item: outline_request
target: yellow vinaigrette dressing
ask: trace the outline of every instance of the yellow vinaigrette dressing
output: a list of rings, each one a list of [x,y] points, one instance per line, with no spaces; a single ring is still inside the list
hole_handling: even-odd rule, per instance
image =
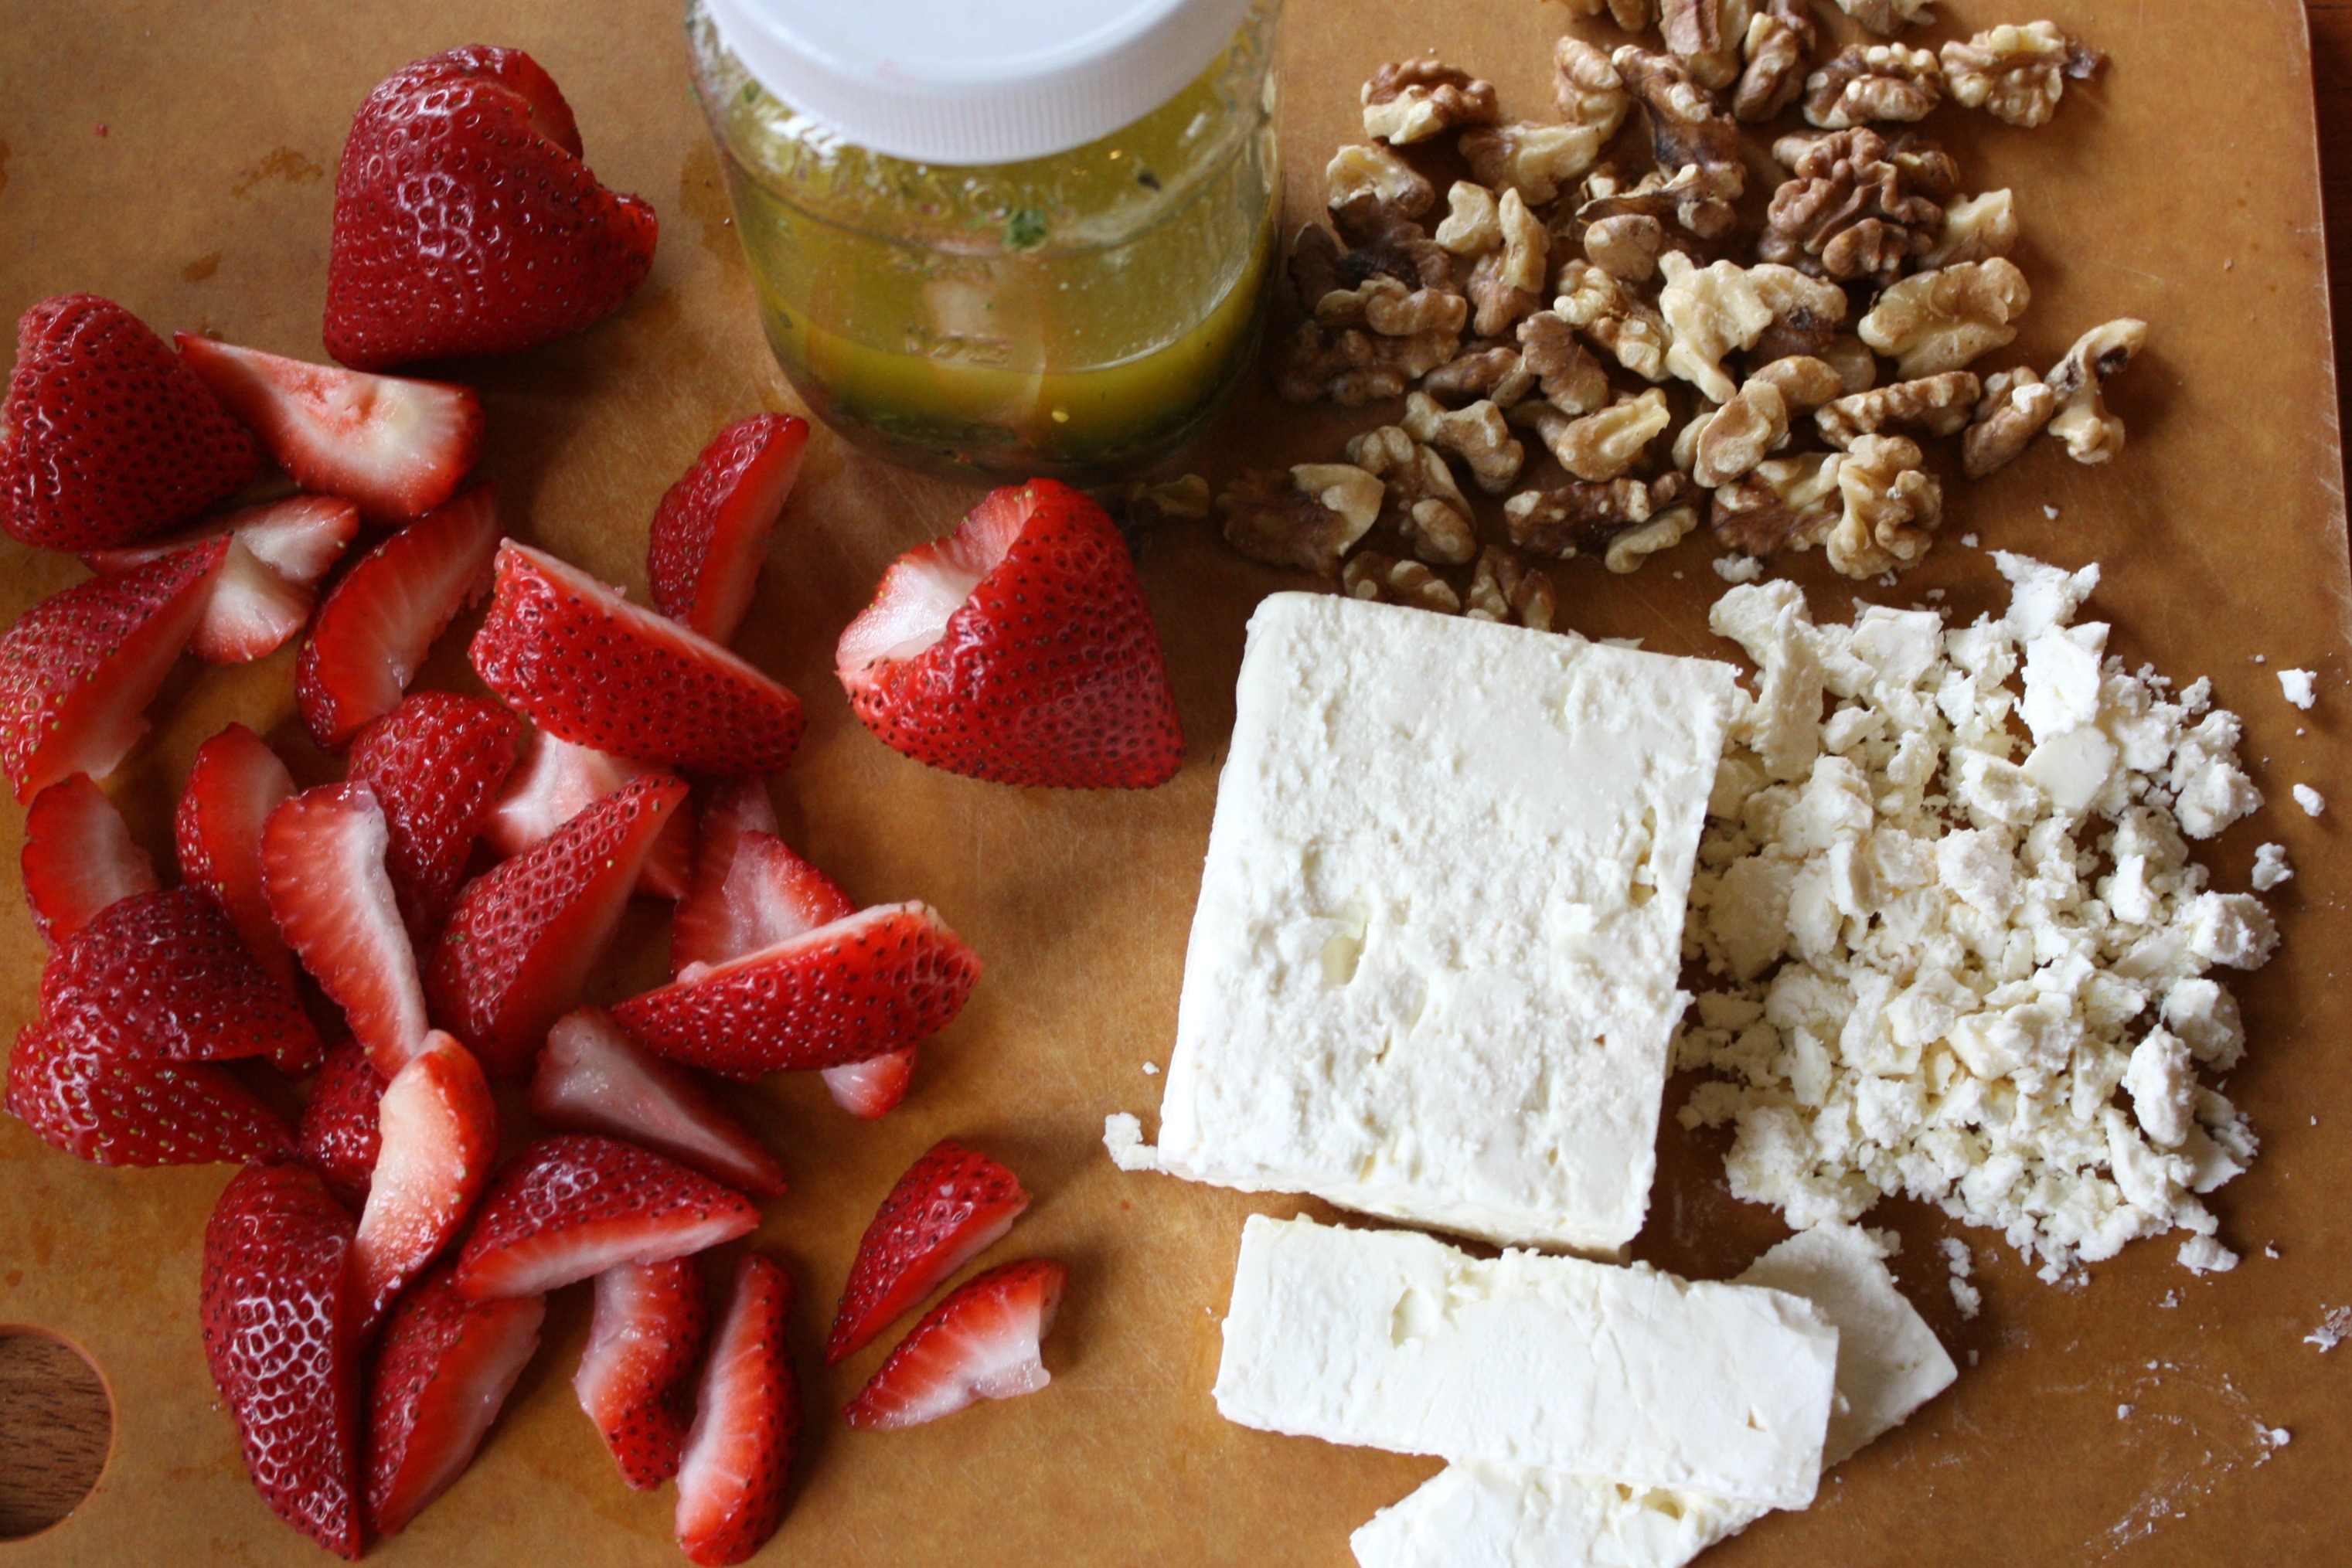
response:
[[[1156,106],[1106,133],[1045,155],[983,164],[911,161],[858,144],[827,120],[786,104],[729,45],[730,35],[698,1],[688,13],[698,90],[724,158],[735,212],[772,351],[802,395],[829,423],[900,460],[1093,482],[1147,465],[1199,433],[1254,360],[1273,254],[1278,192],[1272,129],[1274,0],[1250,5],[1206,66]],[[1130,0],[1146,7],[1181,8],[1187,0]]]

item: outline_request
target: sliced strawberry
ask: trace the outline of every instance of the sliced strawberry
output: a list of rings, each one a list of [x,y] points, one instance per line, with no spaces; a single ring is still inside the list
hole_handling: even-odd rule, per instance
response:
[[[268,975],[248,951],[222,909],[200,891],[184,887],[141,894],[115,903],[59,945],[42,974],[43,1009],[56,1013],[75,1003],[88,1006],[99,1021],[99,1046],[127,1055],[194,1062],[270,1054],[295,1061],[314,1061],[320,1051],[315,1030],[292,990]]]
[[[380,1146],[352,1251],[356,1333],[369,1333],[401,1289],[441,1253],[479,1197],[498,1149],[498,1118],[487,1082],[473,1055],[448,1035],[436,1030],[384,1089],[377,1110]]]
[[[912,1047],[859,1061],[824,1069],[820,1075],[829,1094],[841,1108],[860,1119],[874,1120],[886,1114],[904,1099],[914,1073],[917,1053]]]
[[[297,690],[304,723],[321,746],[332,749],[395,706],[435,642],[464,605],[479,595],[499,539],[493,487],[486,484],[474,486],[385,539],[358,562],[324,600],[297,664]]]
[[[542,1293],[625,1263],[653,1262],[692,1254],[748,1233],[758,1223],[758,1211],[747,1198],[668,1159],[619,1140],[590,1134],[562,1134],[533,1143],[499,1171],[484,1198],[457,1262],[457,1281],[470,1297],[486,1299]]]
[[[240,490],[261,468],[261,455],[250,436],[159,337],[121,306],[92,294],[57,296],[36,303],[20,319],[16,360],[0,421],[0,526],[20,541],[52,549],[84,550],[133,543],[186,521]]]
[[[534,731],[526,744],[524,756],[485,828],[485,840],[499,855],[515,855],[541,842],[589,805],[607,796],[633,779],[661,772],[656,768]],[[675,811],[645,864],[636,892],[673,899],[683,895],[691,878],[696,834],[691,804]]]
[[[311,591],[289,582],[255,557],[242,541],[232,535],[222,570],[190,643],[190,651],[209,664],[223,664],[251,663],[275,652],[299,634],[308,622],[316,599]]]
[[[650,1054],[622,1032],[600,1009],[584,1008],[559,1020],[550,1031],[530,1085],[530,1108],[542,1122],[560,1129],[612,1134],[656,1150],[744,1192],[761,1197],[780,1196],[786,1188],[780,1163],[746,1128],[725,1113],[688,1071]]]
[[[964,1265],[1005,1235],[1030,1201],[1014,1174],[995,1161],[944,1138],[917,1161],[892,1187],[861,1239],[826,1345],[827,1364],[836,1364],[871,1342]]]
[[[356,1208],[364,1203],[381,1146],[378,1108],[387,1085],[356,1041],[346,1038],[326,1052],[296,1134],[302,1160],[320,1172],[339,1198]]]
[[[679,907],[672,927],[670,964],[674,977],[696,964],[707,967],[768,947],[855,915],[856,906],[838,884],[772,833],[754,831],[736,833],[734,852],[723,874],[714,879],[700,873]]]
[[[43,789],[26,811],[21,863],[28,899],[37,927],[52,945],[67,939],[115,901],[158,887],[152,861],[133,841],[115,803],[85,774],[76,774]]]
[[[402,914],[415,942],[423,945],[436,936],[457,892],[477,838],[491,818],[499,793],[515,767],[525,727],[508,709],[488,699],[443,692],[418,692],[358,734],[350,748],[347,779],[368,786],[384,810],[389,836],[387,867]]]
[[[1053,1260],[1031,1259],[1009,1263],[979,1275],[949,1295],[911,1331],[844,1412],[848,1426],[864,1430],[897,1429],[934,1420],[985,1399],[1010,1398],[1041,1390],[1051,1379],[1040,1355],[1040,1343],[1052,1326],[1066,1281],[1066,1266]]]
[[[836,670],[862,722],[896,750],[948,771],[1014,784],[1085,788],[1147,788],[1168,781],[1181,767],[1183,741],[1163,654],[1130,555],[1110,518],[1089,498],[1052,479],[989,494],[951,536],[903,554],[886,572],[872,604],[845,629],[836,650]]]
[[[175,338],[183,358],[295,481],[308,489],[349,498],[376,518],[415,518],[449,499],[478,456],[485,423],[479,400],[473,389],[450,383],[389,377],[303,361],[181,332]]]
[[[92,1009],[79,1006],[38,1019],[20,1030],[8,1066],[5,1107],[48,1144],[88,1162],[103,1166],[156,1166],[277,1160],[292,1153],[292,1136],[283,1122],[225,1070],[214,1066],[123,1057]]]
[[[675,1519],[677,1541],[688,1560],[709,1568],[746,1562],[773,1534],[784,1511],[786,1485],[802,1419],[796,1381],[784,1338],[793,1294],[790,1278],[773,1260],[753,1253],[740,1261],[734,1286],[702,1376],[694,1422],[684,1441],[677,1469],[678,1497]]]
[[[735,776],[777,772],[789,762],[805,725],[799,697],[732,653],[655,612],[626,602],[619,591],[553,558],[509,540],[499,550],[493,607],[471,647],[473,664],[487,685],[543,730],[576,744],[683,770]]]
[[[340,1009],[380,1073],[395,1075],[422,1045],[430,1028],[415,956],[385,866],[390,834],[383,809],[364,785],[320,786],[283,801],[269,816],[260,848],[264,883],[272,913],[288,945]]]
[[[331,496],[297,495],[229,512],[187,533],[144,544],[84,553],[83,563],[100,575],[120,575],[185,549],[226,535],[235,538],[258,560],[288,582],[299,587],[314,587],[336,563],[360,529],[358,507],[351,501]]]
[[[720,432],[661,500],[649,532],[648,567],[653,597],[659,611],[717,643],[730,641],[751,602],[771,530],[795,482],[809,435],[807,421],[793,415],[764,413],[737,422]]]
[[[121,576],[91,579],[45,600],[28,610],[0,638],[0,764],[13,781],[20,802],[77,771],[103,779],[126,757],[148,727],[142,711],[194,632],[228,551],[226,541],[215,541]]]
[[[211,1376],[239,1430],[247,1469],[264,1500],[278,1516],[338,1555],[356,1560],[362,1545],[358,1461],[360,1391],[347,1332],[352,1221],[313,1171],[297,1165],[256,1165],[236,1176],[221,1194],[205,1232],[201,1298],[203,1338]]]
[[[611,1010],[616,1023],[657,1054],[742,1079],[771,1071],[832,1067],[915,1046],[953,1019],[981,972],[980,960],[927,904],[909,903],[875,907],[618,1003]]]
[[[255,956],[281,981],[292,983],[296,967],[269,908],[262,876],[260,842],[269,814],[295,791],[289,771],[276,752],[247,726],[233,723],[198,747],[175,817],[175,839],[181,874],[189,884],[204,891],[223,907]]]
[[[709,1329],[709,1307],[698,1267],[688,1257],[651,1263],[621,1265],[596,1275],[592,1330],[572,1384],[584,1411],[595,1425],[630,1488],[647,1490],[677,1473],[680,1444],[691,1417],[692,1374],[700,1361]]]
[[[577,1006],[589,975],[608,946],[648,853],[688,789],[679,780],[657,775],[633,781],[581,813],[543,842],[477,878],[461,892],[432,954],[425,975],[436,1014],[480,1052],[485,1067],[498,1076],[520,1077],[554,1021]]]
[[[395,1535],[466,1470],[539,1343],[545,1308],[541,1296],[475,1302],[457,1290],[446,1267],[421,1281],[403,1298],[385,1326],[370,1380],[367,1503],[368,1521],[381,1536]]]

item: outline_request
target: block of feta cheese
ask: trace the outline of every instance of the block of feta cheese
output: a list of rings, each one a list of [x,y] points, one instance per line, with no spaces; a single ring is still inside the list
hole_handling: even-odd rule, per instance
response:
[[[1481,1260],[1418,1232],[1357,1229],[1255,1215],[1246,1222],[1214,1395],[1222,1415],[1237,1424],[1342,1444],[1610,1478],[1635,1487],[1680,1488],[1776,1507],[1801,1507],[1814,1495],[1832,1400],[1838,1333],[1810,1301],[1774,1289],[1730,1283],[1688,1282],[1655,1270],[1518,1250]]]
[[[1764,1507],[1685,1490],[1625,1488],[1612,1480],[1520,1467],[1472,1463],[1452,1465],[1397,1504],[1380,1512],[1350,1538],[1360,1568],[1676,1568],[1768,1511]],[[1835,1406],[1830,1419],[1822,1465],[1832,1466],[1895,1425],[1952,1382],[1957,1370],[1933,1332],[1900,1293],[1869,1236],[1852,1227],[1826,1226],[1795,1236],[1762,1255],[1738,1281],[1796,1293],[1813,1302],[1838,1330]]]
[[[1266,598],[1253,617],[1182,984],[1176,1044],[1167,1071],[1156,1166],[1173,1176],[1246,1189],[1311,1193],[1343,1207],[1495,1240],[1612,1252],[1637,1233],[1645,1214],[1671,1032],[1687,998],[1677,989],[1686,890],[1736,689],[1729,666],[1330,595],[1284,593]]]

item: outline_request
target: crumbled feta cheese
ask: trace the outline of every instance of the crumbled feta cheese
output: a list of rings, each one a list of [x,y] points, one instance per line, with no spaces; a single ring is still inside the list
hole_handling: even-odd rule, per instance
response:
[[[2208,1235],[2193,1235],[2180,1244],[2179,1255],[2180,1262],[2194,1272],[2200,1274],[2231,1270],[2235,1268],[2239,1260],[2237,1254]]]
[[[2352,1306],[2338,1306],[2326,1311],[2321,1324],[2302,1342],[2315,1346],[2324,1354],[2331,1351],[2347,1338],[2352,1338]]]
[[[1948,1282],[1951,1296],[1959,1313],[1963,1320],[1973,1320],[1980,1314],[1982,1299],[1980,1289],[1963,1280],[1954,1276]]]
[[[2292,878],[2294,873],[2288,861],[2284,846],[2276,843],[2265,843],[2258,847],[2250,882],[2256,892],[2268,892]]]
[[[1141,1064],[1141,1070],[1146,1076],[1157,1076],[1160,1070],[1157,1063],[1147,1061]]]
[[[1130,1172],[1150,1172],[1159,1169],[1158,1150],[1144,1141],[1140,1120],[1130,1113],[1116,1113],[1107,1116],[1103,1139],[1106,1149],[1117,1168]]]
[[[1711,563],[1713,570],[1726,583],[1741,584],[1757,582],[1763,574],[1762,561],[1758,558],[1737,553],[1715,558]]]
[[[2308,817],[2317,818],[2325,809],[2325,799],[2315,789],[2305,784],[2297,783],[2293,788],[2293,794],[2296,802]]]
[[[2287,668],[2278,671],[2277,674],[2285,700],[2299,709],[2309,710],[2314,706],[2315,700],[2315,673],[2307,669]]]

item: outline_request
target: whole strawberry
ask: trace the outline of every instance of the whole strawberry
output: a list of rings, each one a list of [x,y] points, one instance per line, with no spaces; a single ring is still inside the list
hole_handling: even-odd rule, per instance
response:
[[[163,340],[124,308],[96,295],[57,296],[31,306],[20,320],[16,360],[0,423],[0,526],[20,541],[47,549],[79,551],[131,544],[186,521],[245,487],[263,465],[254,439]]]
[[[616,310],[647,274],[656,241],[656,214],[641,198],[607,192],[586,167],[570,109],[548,73],[522,51],[477,44],[416,61],[380,83],[356,115],[338,170],[324,333],[329,353],[352,368],[375,371],[422,359],[517,351],[582,329]]]

